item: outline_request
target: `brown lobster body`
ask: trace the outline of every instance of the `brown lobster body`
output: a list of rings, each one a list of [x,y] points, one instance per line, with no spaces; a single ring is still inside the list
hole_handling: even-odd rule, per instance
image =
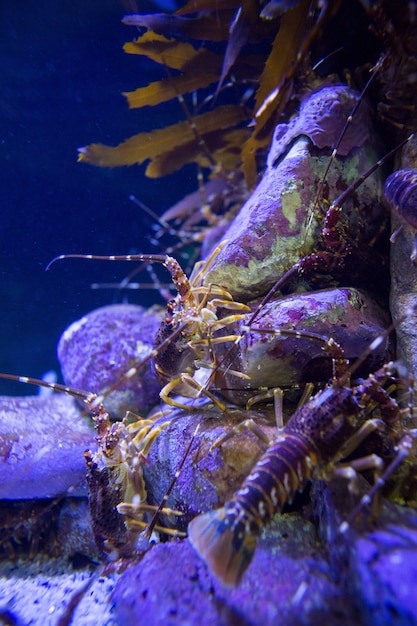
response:
[[[198,516],[189,524],[189,537],[191,542],[212,571],[224,584],[232,586],[237,584],[252,558],[260,531],[275,513],[282,511],[285,504],[291,503],[296,493],[304,488],[310,478],[329,478],[333,475],[337,462],[346,455],[345,449],[368,419],[368,409],[372,401],[378,404],[380,414],[388,424],[399,418],[400,411],[396,401],[391,398],[382,386],[392,373],[392,364],[388,364],[358,386],[351,388],[337,382],[318,393],[307,403],[297,410],[283,429],[275,442],[270,445],[236,493],[221,509]]]

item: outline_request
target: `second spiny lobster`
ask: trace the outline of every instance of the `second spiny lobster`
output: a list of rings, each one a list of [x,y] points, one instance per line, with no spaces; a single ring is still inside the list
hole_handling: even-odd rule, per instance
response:
[[[340,461],[354,451],[367,435],[378,429],[394,429],[400,419],[402,410],[395,399],[390,396],[383,385],[397,376],[397,365],[391,361],[362,382],[352,387],[345,385],[349,372],[318,393],[294,413],[286,425],[281,429],[277,438],[267,449],[233,497],[221,508],[198,516],[191,521],[188,532],[191,543],[213,573],[227,586],[237,585],[252,559],[260,533],[275,513],[281,512],[284,506],[292,501],[297,492],[301,491],[312,478],[329,479],[339,475],[351,478],[353,469],[373,469],[376,475],[381,476],[383,461],[374,454],[350,462],[349,466],[340,466]],[[410,431],[404,436],[400,436],[398,446],[407,450],[413,445],[414,439]],[[378,418],[369,419],[369,414],[377,408]]]

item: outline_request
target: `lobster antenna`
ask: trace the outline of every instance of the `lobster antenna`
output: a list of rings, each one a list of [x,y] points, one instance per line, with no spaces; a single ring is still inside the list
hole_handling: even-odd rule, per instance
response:
[[[76,389],[57,383],[47,382],[40,379],[3,373],[0,373],[0,378],[42,387],[73,396],[82,400],[87,403],[95,398],[95,394]]]
[[[384,63],[386,57],[382,55],[375,65],[370,70],[371,75],[366,83],[355,104],[347,118],[343,128],[334,147],[318,189],[312,210],[308,221],[306,227],[304,242],[303,248],[304,248],[309,230],[320,199],[322,197],[324,185],[331,167],[333,163],[345,135],[353,119],[355,114],[363,100],[365,94],[368,90],[372,82]]]
[[[157,525],[158,519],[171,493],[174,486],[177,481],[186,460],[191,450],[193,443],[198,432],[201,424],[198,424],[188,444],[183,456],[177,469],[166,492],[154,514],[151,521],[147,527],[144,531],[144,535],[148,538],[150,537],[156,525]]]

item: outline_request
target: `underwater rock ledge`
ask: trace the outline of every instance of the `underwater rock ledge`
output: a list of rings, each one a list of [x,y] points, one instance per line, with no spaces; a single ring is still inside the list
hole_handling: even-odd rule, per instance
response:
[[[84,451],[91,446],[96,447],[93,425],[88,420],[80,417],[80,413],[73,398],[60,394],[53,394],[46,396],[0,397],[0,499],[27,499],[52,498],[70,491],[73,496],[86,496]]]

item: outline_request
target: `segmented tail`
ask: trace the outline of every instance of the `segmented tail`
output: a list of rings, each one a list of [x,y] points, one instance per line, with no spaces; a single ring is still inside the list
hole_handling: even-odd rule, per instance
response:
[[[235,587],[239,582],[241,577],[249,565],[256,547],[257,537],[245,532],[244,524],[228,517],[224,507],[198,516],[191,521],[188,527],[188,536],[193,546],[215,575],[225,586]]]

